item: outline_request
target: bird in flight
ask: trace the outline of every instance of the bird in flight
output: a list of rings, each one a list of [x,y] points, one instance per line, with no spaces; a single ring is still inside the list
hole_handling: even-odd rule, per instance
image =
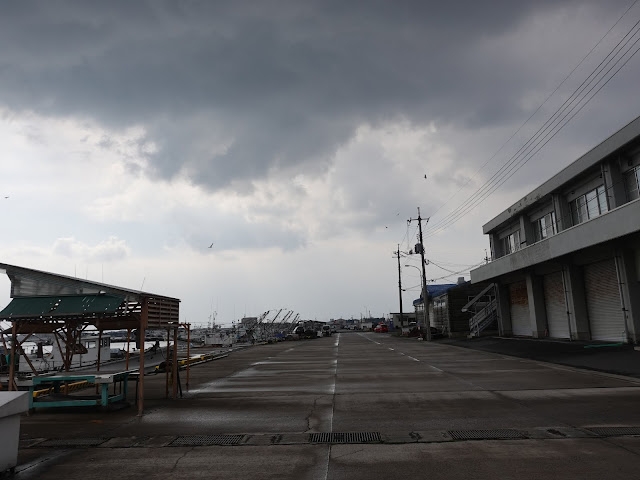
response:
[[[210,243],[212,244],[207,248],[211,248],[210,249],[213,247],[214,243]]]

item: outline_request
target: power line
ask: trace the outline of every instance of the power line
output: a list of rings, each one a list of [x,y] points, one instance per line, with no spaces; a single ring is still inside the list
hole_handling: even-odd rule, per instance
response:
[[[433,265],[438,268],[444,271],[448,272],[452,274],[453,274],[457,273],[453,271],[439,265],[432,260],[428,259],[430,260],[427,260],[429,264]],[[471,267],[466,265],[467,269]]]
[[[496,173],[477,191],[472,196],[449,215],[450,216],[457,210],[459,210],[475,196],[481,193],[495,178],[500,176],[504,168],[512,164],[530,145],[534,141],[554,124],[560,114],[566,110],[567,106],[572,104],[576,96],[579,96],[588,80],[599,73],[603,64],[611,55],[616,56],[618,52],[615,52],[624,40],[638,24],[638,21],[600,63],[596,68],[565,101],[547,121],[537,131]],[[444,219],[437,223],[432,228],[436,228],[443,223]]]
[[[638,38],[625,50],[607,71],[603,71],[619,54],[628,45],[638,32],[636,28],[640,21],[638,21],[571,95],[522,147],[481,187],[464,202],[432,227],[426,236],[431,236],[459,220],[483,201],[517,171],[562,129],[628,62],[638,51],[633,52],[611,76],[606,77],[627,55],[638,41]],[[592,94],[593,90],[604,80],[603,84]],[[590,90],[585,91],[591,85]]]
[[[581,85],[563,105],[527,143],[489,180],[468,199],[448,216],[436,224],[428,234],[427,238],[436,234],[466,215],[486,199],[499,187],[510,178],[548,143],[553,138],[593,99],[638,52],[640,47],[628,55],[634,46],[640,41],[640,37],[638,38],[626,48],[639,31],[637,29],[624,43],[620,49],[605,64],[603,60],[594,73],[597,77],[625,47],[626,49],[622,54],[600,77],[585,93],[585,90],[592,82]],[[624,62],[609,76],[611,72],[622,60]],[[581,97],[573,106],[568,107],[576,101],[575,98]],[[544,131],[548,132],[540,138]],[[563,118],[557,118],[564,113]],[[640,21],[635,24],[634,29]],[[495,178],[497,183],[493,183]],[[625,38],[631,33],[630,31]]]
[[[640,0],[635,0],[627,9],[609,29],[561,82],[556,87],[537,108],[518,128],[498,149],[485,163],[481,165],[467,181],[452,195],[439,206],[431,215],[431,217],[435,216],[441,209],[445,205],[466,187],[486,165],[490,163],[522,129],[541,109],[584,62],[626,15]]]
[[[450,278],[455,275],[463,274],[464,273],[468,273],[475,268],[476,268],[485,263],[485,261],[483,260],[477,264],[473,265],[467,270],[462,270],[457,272],[453,272],[449,275],[427,280],[428,282],[432,282],[444,279]]]
[[[578,108],[579,103],[574,105],[558,122],[558,123],[539,140],[540,136],[544,130],[528,141],[514,158],[503,167],[503,170],[494,175],[488,182],[471,197],[459,207],[459,211],[448,219],[444,219],[434,226],[429,236],[442,230],[463,217],[490,196],[493,192],[510,178],[559,132],[563,127],[577,115],[589,102],[615,75],[637,52],[636,50],[611,77],[607,79],[603,85],[595,92]],[[581,103],[605,77],[620,60],[620,58],[587,92],[580,101]],[[538,140],[537,143],[531,145],[531,140]],[[639,41],[637,39],[632,46]],[[567,118],[573,111],[573,114],[567,119]],[[496,183],[492,183],[497,178]],[[629,50],[623,54],[626,55]],[[552,121],[555,123],[557,119]]]

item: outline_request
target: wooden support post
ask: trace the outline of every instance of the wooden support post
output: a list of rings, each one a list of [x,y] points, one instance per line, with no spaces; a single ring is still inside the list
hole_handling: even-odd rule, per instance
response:
[[[102,330],[99,330],[98,341],[97,343],[98,351],[96,369],[97,372],[101,371],[100,370],[101,357],[102,341]],[[97,383],[96,382],[95,389],[95,393],[98,394],[99,392],[99,387]],[[103,402],[104,400],[104,391],[103,393]]]
[[[170,330],[171,329],[167,328],[167,346],[165,356],[165,398],[169,398],[169,373],[170,365],[169,361],[170,355]]]
[[[130,340],[131,328],[127,329],[127,340],[126,359],[126,368],[125,368],[128,372],[129,368],[129,360]]]
[[[98,344],[97,367],[97,372],[101,371],[100,370],[101,359],[102,339],[102,330],[100,330],[99,333]]]
[[[64,369],[65,371],[69,371],[70,358],[70,345],[72,341],[72,335],[71,333],[69,324],[65,322],[66,332],[65,348],[64,363]]]
[[[38,374],[37,370],[35,368],[22,347],[21,343],[19,343],[17,347],[18,347],[18,354],[24,356],[25,359],[27,363],[31,369],[33,373],[37,376]]]
[[[7,344],[4,337],[4,333],[0,332],[0,338],[1,338],[4,350],[3,350],[5,355],[9,350],[7,346]],[[0,390],[2,390],[2,384],[0,384]],[[10,387],[11,382],[8,383],[9,387]]]
[[[75,324],[70,324],[69,322],[65,322],[66,328],[67,329],[66,336],[67,337],[65,351],[66,351],[65,358],[65,365],[64,369],[68,372],[71,366],[78,334],[75,333],[76,328]]]
[[[187,391],[189,390],[190,360],[190,324],[186,324],[187,330],[187,341],[188,339],[187,348],[187,368],[186,387]]]
[[[173,377],[172,388],[172,396],[175,401],[177,399],[178,381],[178,359],[177,344],[178,328],[179,327],[175,326],[173,332],[173,339],[174,343],[173,348],[172,376]]]
[[[12,330],[11,349],[10,356],[9,379],[9,391],[17,391],[17,386],[14,379],[15,375],[15,361],[16,339],[17,323],[15,320],[12,324]]]
[[[2,342],[4,349],[5,352],[8,352],[9,350],[7,346],[7,344],[4,337],[4,333],[1,333],[0,331],[0,337],[2,340]]]
[[[27,363],[35,375],[38,375],[37,371],[30,360],[22,347],[22,344],[26,342],[33,334],[33,332],[31,332],[22,339],[22,341],[18,341],[17,344],[17,352],[19,356],[23,356],[25,359]],[[18,362],[19,364],[19,360],[18,358]]]
[[[144,351],[145,331],[148,321],[148,298],[144,297],[142,303],[142,308],[140,322],[140,328],[139,332],[141,349],[139,359],[139,373],[138,396],[138,416],[142,416],[144,407]]]

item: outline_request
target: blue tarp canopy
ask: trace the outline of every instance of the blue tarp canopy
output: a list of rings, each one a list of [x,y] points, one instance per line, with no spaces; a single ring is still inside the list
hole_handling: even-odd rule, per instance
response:
[[[444,293],[449,289],[457,285],[458,284],[441,284],[437,285],[427,285],[427,292],[429,297],[435,297],[440,295]],[[422,296],[419,297],[419,298],[413,301],[413,305],[419,305],[423,303]]]

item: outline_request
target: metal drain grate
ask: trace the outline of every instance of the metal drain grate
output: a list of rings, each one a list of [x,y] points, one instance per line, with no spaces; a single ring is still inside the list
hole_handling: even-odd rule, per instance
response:
[[[456,440],[480,440],[503,439],[522,439],[527,438],[525,434],[517,430],[511,429],[476,429],[472,430],[452,430],[448,431],[452,438]]]
[[[178,437],[169,444],[172,446],[199,446],[222,445],[237,445],[244,439],[245,435],[189,435]]]
[[[640,427],[635,427],[631,426],[627,427],[623,426],[616,427],[593,427],[585,429],[600,436],[611,436],[634,435],[640,435]]]
[[[99,445],[107,441],[107,438],[69,438],[67,439],[50,439],[40,443],[35,446],[39,447],[90,447]]]
[[[379,432],[352,432],[346,433],[324,432],[322,433],[313,433],[309,435],[309,442],[314,443],[350,444],[369,443],[381,443],[382,441],[381,436]]]

